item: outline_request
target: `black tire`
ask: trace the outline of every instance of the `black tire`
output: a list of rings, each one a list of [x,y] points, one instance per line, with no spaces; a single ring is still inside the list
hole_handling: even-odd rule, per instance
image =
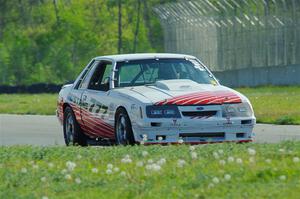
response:
[[[133,145],[135,144],[135,140],[133,134],[131,123],[130,119],[125,109],[121,108],[117,110],[115,120],[115,134],[116,144],[125,145]]]
[[[67,146],[74,145],[87,146],[87,139],[85,135],[83,133],[77,121],[73,111],[72,111],[71,107],[66,107],[64,111],[63,129],[64,135],[64,139]]]

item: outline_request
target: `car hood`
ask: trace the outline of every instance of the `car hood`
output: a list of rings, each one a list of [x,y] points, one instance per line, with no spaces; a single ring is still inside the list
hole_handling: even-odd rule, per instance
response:
[[[248,99],[239,93],[238,92],[224,86],[219,85],[207,84],[200,84],[191,80],[164,80],[162,81],[157,81],[154,85],[130,87],[116,89],[116,91],[123,95],[129,96],[135,98],[135,99],[144,103],[148,103],[158,105],[172,105],[170,104],[179,105],[210,105],[214,104],[235,103],[239,103]]]

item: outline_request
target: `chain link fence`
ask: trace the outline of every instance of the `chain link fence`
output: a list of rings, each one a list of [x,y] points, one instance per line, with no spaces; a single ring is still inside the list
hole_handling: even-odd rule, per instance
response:
[[[276,67],[296,65],[300,65],[300,0],[199,0],[187,1],[185,0],[161,5],[154,8],[160,19],[164,30],[165,39],[165,51],[169,52],[190,54],[198,57],[214,71],[220,71],[237,70],[249,68],[268,67]]]

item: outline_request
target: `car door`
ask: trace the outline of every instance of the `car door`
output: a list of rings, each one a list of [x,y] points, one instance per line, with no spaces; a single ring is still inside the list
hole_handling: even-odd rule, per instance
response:
[[[87,133],[92,137],[97,138],[105,138],[114,139],[114,129],[113,122],[109,118],[109,103],[111,99],[109,98],[110,81],[112,69],[112,62],[107,60],[100,60],[98,64],[94,68],[88,84],[82,95],[82,119],[84,124],[84,128]]]
[[[84,91],[87,86],[91,75],[92,75],[92,71],[96,64],[97,66],[99,62],[100,61],[92,60],[88,65],[82,72],[79,77],[74,83],[74,87],[68,96],[68,101],[75,115],[76,119],[80,126],[80,127],[84,127],[81,110],[82,102],[82,95]]]

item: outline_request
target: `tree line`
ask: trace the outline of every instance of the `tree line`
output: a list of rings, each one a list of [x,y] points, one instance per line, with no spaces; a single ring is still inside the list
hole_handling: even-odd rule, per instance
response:
[[[60,84],[74,79],[91,58],[96,56],[120,53],[151,52],[158,52],[163,51],[163,37],[161,27],[158,19],[152,9],[155,5],[168,2],[173,0],[9,0],[0,0],[0,85],[26,85],[39,82],[55,83]]]

